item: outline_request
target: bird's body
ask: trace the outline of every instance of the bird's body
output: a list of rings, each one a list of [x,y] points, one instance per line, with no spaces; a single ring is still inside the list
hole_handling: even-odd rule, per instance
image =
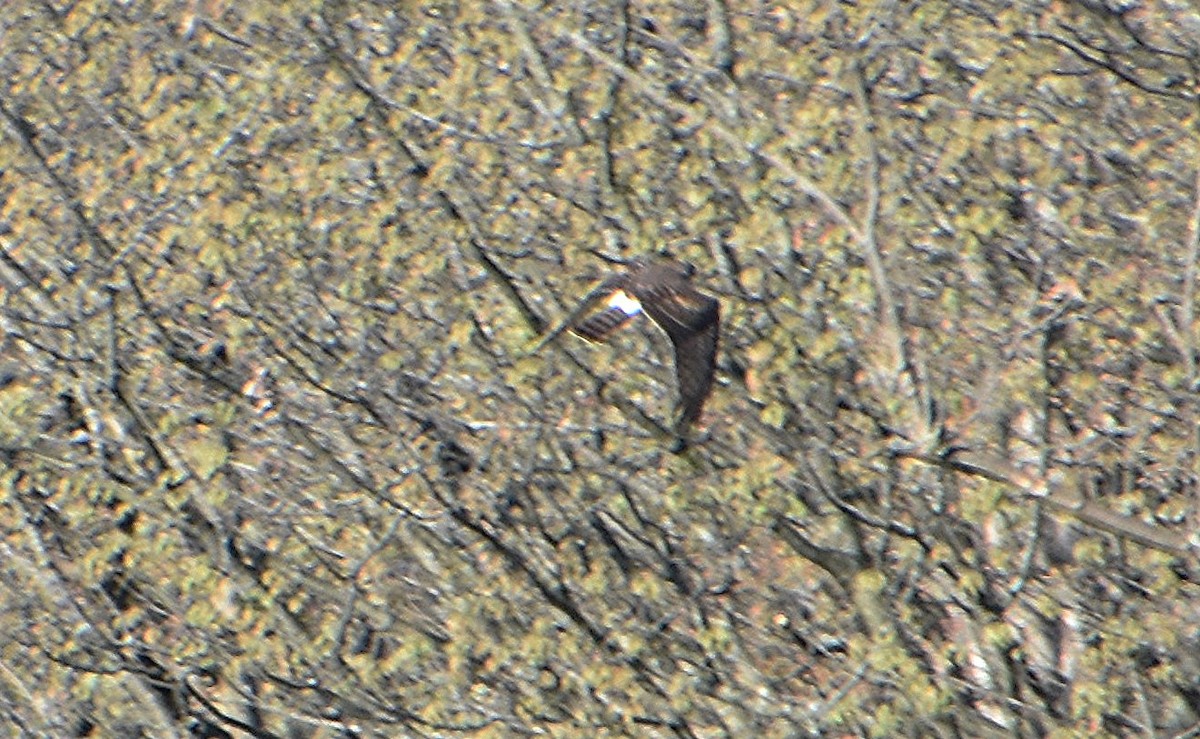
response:
[[[680,412],[675,431],[682,440],[690,426],[698,420],[711,390],[715,372],[719,330],[719,301],[698,291],[689,283],[695,269],[689,264],[671,262],[637,263],[628,271],[607,280],[594,290],[560,327],[545,338],[539,347],[551,341],[566,329],[589,341],[604,341],[614,332],[644,312],[667,333],[674,347],[675,366],[680,396]],[[586,318],[582,316],[603,298],[607,302],[604,309]]]

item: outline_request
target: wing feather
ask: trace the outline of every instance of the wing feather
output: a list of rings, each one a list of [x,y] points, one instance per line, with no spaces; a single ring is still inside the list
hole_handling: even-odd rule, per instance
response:
[[[603,342],[613,333],[625,325],[635,317],[638,313],[628,313],[616,305],[580,321],[571,328],[571,332],[589,341],[596,342]]]
[[[711,393],[716,367],[716,358],[719,336],[719,308],[716,300],[712,300],[711,310],[706,312],[706,322],[702,327],[698,327],[686,338],[673,339],[675,350],[676,373],[679,385],[681,411],[677,425],[677,433],[682,434],[700,418],[705,403]]]
[[[619,275],[608,279],[592,290],[566,318],[554,329],[545,334],[533,348],[530,352],[535,354],[555,340],[562,334],[575,328],[584,314],[591,310],[602,300],[611,296],[614,291],[620,289],[626,279],[626,275]]]
[[[680,398],[680,413],[676,432],[681,434],[700,417],[705,403],[711,392],[715,372],[719,333],[719,302],[685,285],[653,285],[636,293],[645,311],[668,335],[675,349],[675,362]]]

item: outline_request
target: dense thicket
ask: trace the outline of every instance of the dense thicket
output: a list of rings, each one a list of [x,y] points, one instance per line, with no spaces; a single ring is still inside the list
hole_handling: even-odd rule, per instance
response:
[[[1174,2],[628,2],[218,2],[15,2],[0,17],[0,563],[0,713],[16,735],[157,736],[959,736],[1178,735],[1200,726],[1200,611],[1197,588],[1197,267],[1200,262],[1200,23],[1188,5]],[[664,252],[697,265],[697,284],[724,304],[719,383],[703,417],[704,438],[681,455],[668,451],[675,390],[668,343],[647,324],[596,347],[565,339],[533,355],[528,350],[619,259]]]

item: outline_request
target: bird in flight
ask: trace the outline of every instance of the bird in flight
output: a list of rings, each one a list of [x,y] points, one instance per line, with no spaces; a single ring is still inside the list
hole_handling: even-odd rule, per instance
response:
[[[607,279],[591,292],[557,329],[548,334],[538,345],[535,351],[549,343],[567,330],[589,341],[601,342],[644,312],[667,334],[674,348],[675,367],[680,399],[680,412],[674,431],[682,442],[689,427],[699,419],[704,405],[711,392],[715,372],[719,330],[720,301],[696,290],[690,282],[695,270],[692,264],[667,261],[652,262],[634,261],[626,272]],[[602,300],[606,307],[586,317]]]

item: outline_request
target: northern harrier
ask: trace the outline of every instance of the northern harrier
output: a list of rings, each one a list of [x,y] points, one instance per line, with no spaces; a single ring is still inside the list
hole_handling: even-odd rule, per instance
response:
[[[567,330],[589,341],[601,342],[644,311],[669,337],[674,347],[676,373],[680,398],[680,414],[674,431],[682,440],[687,430],[699,417],[711,390],[715,371],[719,329],[719,301],[693,289],[690,280],[696,269],[689,263],[662,262],[648,263],[634,262],[629,271],[606,280],[588,295],[560,327],[546,336],[537,348],[542,347]],[[603,299],[606,308],[587,317],[581,318]]]

